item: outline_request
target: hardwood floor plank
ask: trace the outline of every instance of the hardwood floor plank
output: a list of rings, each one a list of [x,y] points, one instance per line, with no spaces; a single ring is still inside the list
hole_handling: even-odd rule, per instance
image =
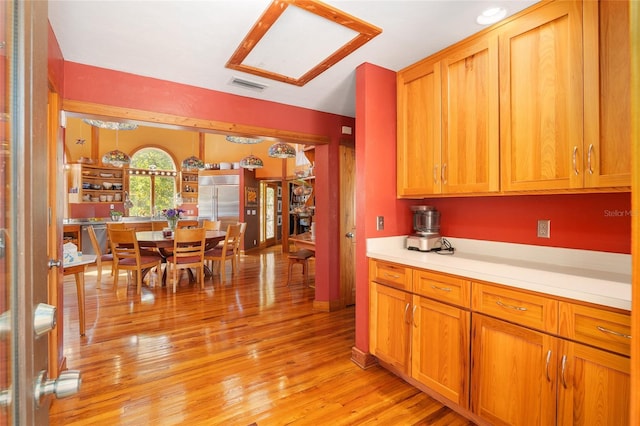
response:
[[[123,286],[127,276],[121,275],[119,292],[111,290],[109,273],[104,272],[102,289],[95,289],[95,270],[86,275],[86,337],[79,337],[75,287],[73,281],[65,279],[64,316],[65,353],[68,368],[81,370],[83,379],[81,391],[73,397],[53,401],[50,416],[51,425],[249,425],[326,424],[337,425],[370,424],[399,425],[414,424],[467,425],[471,423],[382,368],[361,369],[350,360],[355,337],[354,307],[330,313],[313,311],[314,290],[299,283],[286,287],[286,260],[277,247],[242,257],[238,272],[232,277],[229,265],[226,283],[221,283],[218,276],[205,280],[205,290],[190,284],[185,274],[175,294],[165,288],[143,286],[141,295],[135,295],[135,285]],[[310,262],[310,276],[314,277],[314,262]]]

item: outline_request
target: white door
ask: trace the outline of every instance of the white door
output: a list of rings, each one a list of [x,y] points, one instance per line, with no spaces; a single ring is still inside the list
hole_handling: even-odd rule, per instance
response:
[[[0,416],[0,424],[47,425],[50,397],[45,394],[53,386],[45,386],[48,374],[49,329],[53,327],[55,312],[48,304],[48,243],[41,238],[48,230],[48,199],[42,195],[47,192],[47,100],[48,95],[47,72],[47,2],[28,2],[20,0],[0,2],[0,55],[3,66],[0,72],[3,92],[0,98],[0,130],[1,134],[0,161]]]

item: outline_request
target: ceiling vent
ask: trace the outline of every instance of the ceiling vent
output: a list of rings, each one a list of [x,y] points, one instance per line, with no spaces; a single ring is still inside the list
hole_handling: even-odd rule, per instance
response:
[[[230,85],[259,92],[264,91],[268,86],[257,82],[251,81],[236,77],[232,77],[229,83]]]

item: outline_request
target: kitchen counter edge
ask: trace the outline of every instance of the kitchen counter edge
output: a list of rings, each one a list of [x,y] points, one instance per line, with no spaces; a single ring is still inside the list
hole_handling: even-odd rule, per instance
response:
[[[442,255],[432,252],[424,253],[405,249],[406,236],[367,238],[367,257],[408,266],[456,275],[473,280],[478,280],[546,294],[631,311],[631,255],[581,250],[473,240],[447,238],[456,249],[454,255]]]

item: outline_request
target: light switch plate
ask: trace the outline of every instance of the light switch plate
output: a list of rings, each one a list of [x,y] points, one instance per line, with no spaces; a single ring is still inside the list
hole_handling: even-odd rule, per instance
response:
[[[384,216],[377,216],[377,220],[376,229],[379,231],[384,230]]]

